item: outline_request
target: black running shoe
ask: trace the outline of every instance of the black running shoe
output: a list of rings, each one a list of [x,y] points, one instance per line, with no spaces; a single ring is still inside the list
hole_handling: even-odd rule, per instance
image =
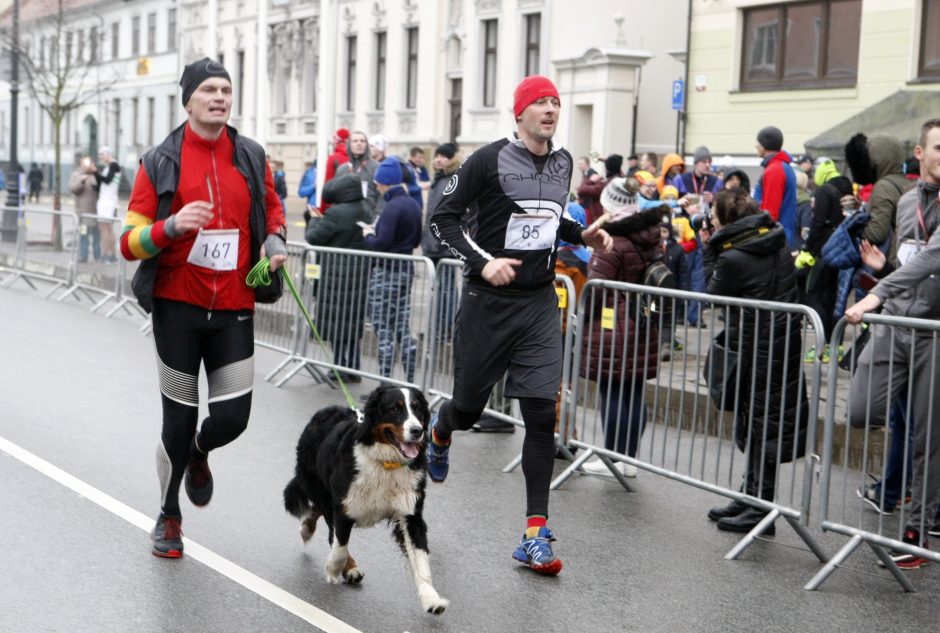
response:
[[[181,517],[168,517],[161,514],[158,518],[155,526],[151,534],[153,544],[152,553],[158,557],[169,558],[181,558],[183,554],[183,548],[181,524]]]
[[[186,493],[193,505],[200,507],[207,505],[211,499],[213,491],[213,480],[211,472],[208,466],[207,456],[202,458],[191,458],[186,469],[184,479]]]

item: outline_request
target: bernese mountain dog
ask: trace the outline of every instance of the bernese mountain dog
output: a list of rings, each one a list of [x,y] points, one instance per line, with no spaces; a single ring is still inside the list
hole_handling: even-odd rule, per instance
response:
[[[301,536],[305,544],[314,533],[318,519],[323,516],[329,531],[328,536],[332,549],[325,565],[325,575],[328,582],[358,584],[365,574],[347,550],[352,526],[370,527],[386,519],[392,526],[395,537],[409,563],[422,608],[429,613],[442,614],[450,603],[432,587],[427,538],[427,527],[422,515],[425,497],[427,459],[424,448],[429,437],[430,412],[425,398],[418,390],[393,386],[382,386],[370,393],[361,421],[352,409],[336,406],[323,408],[314,415],[302,433],[296,449],[297,459],[295,475],[284,489],[285,510],[301,520]]]

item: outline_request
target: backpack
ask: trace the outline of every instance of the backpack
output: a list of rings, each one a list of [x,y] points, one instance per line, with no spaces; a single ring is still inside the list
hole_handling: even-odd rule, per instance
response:
[[[659,253],[651,260],[642,276],[642,284],[653,288],[674,290],[679,288],[674,274],[665,263],[663,254]],[[644,294],[641,299],[640,309],[643,316],[648,318],[653,317],[658,319],[658,314],[662,314],[664,320],[668,321],[675,302],[669,298],[663,298],[656,295]]]

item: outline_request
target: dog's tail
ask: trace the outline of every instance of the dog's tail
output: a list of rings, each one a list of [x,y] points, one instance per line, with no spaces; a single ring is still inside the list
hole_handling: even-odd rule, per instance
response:
[[[287,512],[296,517],[301,518],[310,511],[310,501],[303,490],[296,475],[286,486],[283,493],[285,508]]]

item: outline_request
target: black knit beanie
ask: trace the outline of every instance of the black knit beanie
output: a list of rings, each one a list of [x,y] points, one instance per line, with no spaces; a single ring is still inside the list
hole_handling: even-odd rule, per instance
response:
[[[231,77],[224,67],[219,63],[206,57],[185,66],[180,82],[182,89],[182,103],[185,107],[190,98],[201,83],[212,77],[221,77],[227,80],[231,83]]]
[[[757,142],[768,151],[780,151],[783,146],[783,134],[779,128],[772,126],[767,126],[760,130],[757,136]]]

